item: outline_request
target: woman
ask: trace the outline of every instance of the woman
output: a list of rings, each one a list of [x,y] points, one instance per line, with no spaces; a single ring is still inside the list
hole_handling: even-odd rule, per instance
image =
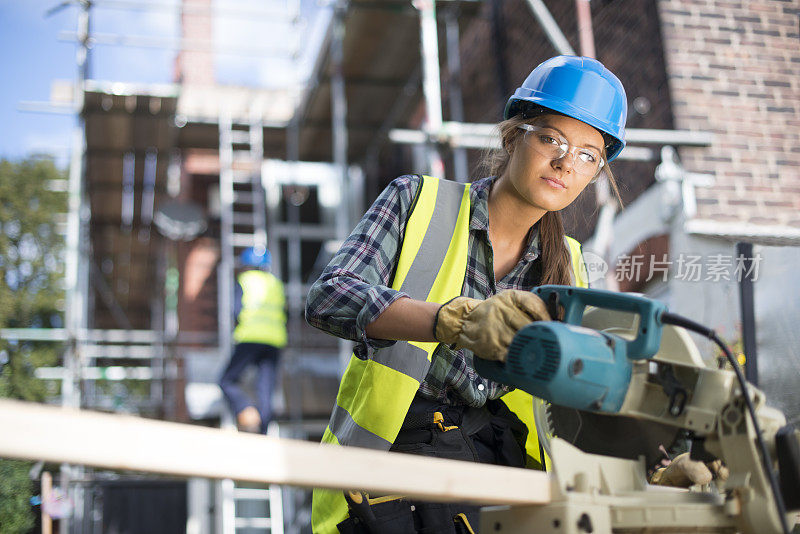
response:
[[[560,214],[623,148],[627,103],[621,82],[595,59],[559,55],[537,66],[508,102],[499,128],[503,147],[493,162],[493,176],[466,185],[427,177],[403,176],[393,181],[376,200],[311,289],[305,313],[309,324],[358,343],[345,374],[323,442],[514,466],[542,468],[545,461],[539,447],[533,423],[531,396],[480,377],[474,370],[473,357],[502,360],[515,331],[532,321],[551,319],[545,305],[529,290],[543,284],[585,284],[579,243],[565,236]],[[397,532],[455,532],[477,526],[477,508],[381,499],[371,501],[360,494],[315,490],[312,521],[315,532]]]

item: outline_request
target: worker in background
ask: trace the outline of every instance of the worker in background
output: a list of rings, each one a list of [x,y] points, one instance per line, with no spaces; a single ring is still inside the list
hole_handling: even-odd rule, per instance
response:
[[[474,357],[503,361],[509,344],[518,329],[533,321],[551,319],[546,304],[530,291],[542,284],[587,285],[579,242],[565,236],[561,214],[603,170],[613,189],[617,188],[608,166],[625,146],[626,96],[619,79],[595,59],[560,55],[537,66],[508,101],[499,130],[502,148],[486,158],[488,177],[466,184],[409,174],[396,179],[382,192],[309,291],[305,316],[311,325],[357,343],[341,383],[324,442],[494,464],[542,469],[546,463],[535,432],[531,396],[481,377],[474,369]],[[317,489],[314,494],[312,522],[315,533],[354,532],[470,532],[478,526],[477,506],[426,503]]]
[[[270,252],[264,246],[247,248],[241,255],[241,264],[248,268],[237,277],[235,311],[237,322],[233,335],[236,345],[229,362],[219,381],[220,386],[236,418],[238,428],[243,431],[266,433],[268,424],[272,418],[271,397],[276,381],[280,350],[287,342],[284,288],[282,282],[269,271],[271,260]],[[255,403],[240,387],[240,380],[244,372],[250,366],[255,366],[257,370]]]

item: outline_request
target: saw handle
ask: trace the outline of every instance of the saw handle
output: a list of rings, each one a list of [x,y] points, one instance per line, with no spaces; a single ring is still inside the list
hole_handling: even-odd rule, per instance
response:
[[[659,349],[663,325],[660,315],[668,309],[664,303],[636,295],[605,290],[558,285],[543,285],[532,290],[546,303],[556,303],[563,308],[562,322],[569,324],[580,326],[587,306],[632,313],[640,317],[635,339],[627,342],[627,354],[630,359],[645,359],[653,357]],[[561,315],[560,313],[553,314],[554,319]]]

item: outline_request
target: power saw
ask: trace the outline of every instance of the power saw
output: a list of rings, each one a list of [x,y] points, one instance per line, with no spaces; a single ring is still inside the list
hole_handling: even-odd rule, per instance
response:
[[[625,499],[639,493],[641,507],[641,495],[656,488],[647,485],[643,464],[630,468],[637,484],[621,483],[615,492],[612,473],[599,473],[596,488],[568,479],[592,477],[575,466],[583,460],[617,466],[622,460],[585,459],[555,437],[550,444],[554,474],[555,494],[563,497],[561,512],[576,507],[575,487],[582,487],[602,500],[603,493],[618,500],[595,509],[601,511],[592,531],[603,532],[596,525],[606,525],[609,531],[625,532],[638,525],[650,532],[670,532],[707,521],[713,532],[775,533],[788,532],[791,511],[800,509],[800,433],[790,426],[781,412],[766,405],[764,393],[745,381],[730,351],[719,341],[732,363],[729,369],[708,367],[686,330],[690,329],[714,339],[714,332],[668,311],[666,304],[638,295],[547,284],[533,290],[547,303],[552,316],[560,320],[534,322],[517,331],[503,363],[475,358],[475,368],[482,376],[525,391],[541,400],[589,413],[612,414],[684,429],[691,440],[691,459],[707,461],[720,458],[731,471],[728,480],[712,495],[696,493],[691,497],[708,509],[704,520],[688,515],[672,514],[673,520],[660,521],[663,531],[623,513]],[[669,506],[670,498],[660,495],[653,500],[651,508]],[[552,527],[554,509],[531,514],[545,516]],[[560,525],[578,525],[566,517],[554,520]],[[589,532],[577,527],[553,532]],[[677,499],[676,510],[692,503]],[[641,512],[642,519],[653,512]]]

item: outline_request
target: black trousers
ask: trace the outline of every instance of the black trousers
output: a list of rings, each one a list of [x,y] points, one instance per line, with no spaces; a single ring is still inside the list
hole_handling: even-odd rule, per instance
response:
[[[230,360],[218,382],[235,416],[249,406],[254,406],[258,409],[261,419],[261,433],[266,434],[267,427],[272,418],[271,398],[276,383],[280,350],[273,346],[265,344],[244,342],[236,345]],[[255,386],[256,399],[252,399],[241,387],[239,382],[246,369],[251,365],[257,367],[257,376]]]
[[[433,457],[517,467],[524,467],[526,463],[525,444],[527,437],[527,427],[499,400],[487,402],[485,407],[478,409],[443,405],[417,396],[413,401],[391,451]],[[386,499],[382,497],[356,495],[346,495],[350,507],[350,517],[337,526],[342,534],[457,534],[477,532],[480,506],[464,503],[434,503],[405,498]]]

